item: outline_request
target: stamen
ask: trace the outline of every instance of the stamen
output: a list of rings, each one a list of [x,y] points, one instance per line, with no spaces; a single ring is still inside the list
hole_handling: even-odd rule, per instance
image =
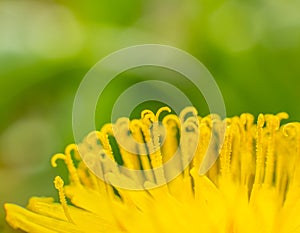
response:
[[[226,131],[228,131],[227,134],[227,136],[225,140],[227,143],[226,142],[225,164],[225,174],[230,174],[231,172],[231,158],[233,142],[233,122],[232,125],[228,127]]]
[[[153,122],[155,121],[155,114],[150,110],[143,110],[141,113],[141,118],[145,124],[146,123],[148,125],[149,125]]]
[[[145,123],[144,125],[141,120],[139,120],[135,119],[130,122],[130,126],[129,127],[134,140],[136,141],[137,145],[136,145],[138,150],[137,153],[137,154],[142,155],[147,155],[146,148],[144,145],[144,138],[143,131],[145,135],[146,133],[147,135],[147,139],[145,139],[145,142],[151,140],[150,134],[148,128],[145,127]]]
[[[174,156],[178,148],[178,138],[179,134],[180,124],[179,120],[177,116],[172,114],[170,114],[163,118],[162,124],[164,125],[164,126],[166,130],[166,137],[164,142],[162,146],[163,163],[167,162],[170,159]]]
[[[53,155],[51,159],[51,166],[55,168],[57,167],[57,160],[58,160],[60,159],[65,161],[66,159],[66,155],[61,153],[59,153],[54,155]]]
[[[111,160],[115,161],[115,159],[113,153],[112,148],[109,141],[108,135],[110,135],[111,125],[110,126],[106,125],[106,127],[101,129],[101,130],[99,133],[97,130],[97,136],[99,140],[102,145],[105,152],[107,154]]]
[[[193,166],[198,170],[200,174],[203,174],[207,172],[207,164],[203,164],[204,160],[203,161],[205,153],[206,154],[210,154],[212,152],[208,150],[208,146],[212,137],[212,129],[211,131],[212,124],[211,119],[209,116],[205,116],[207,117],[202,118],[199,126],[200,134],[197,153],[200,156],[194,156],[193,162]],[[209,170],[209,174],[214,173],[214,178],[217,171],[214,166],[213,168]]]
[[[150,156],[151,164],[154,169],[155,177],[158,184],[162,184],[165,180],[164,173],[162,166],[163,164],[163,160],[161,150],[160,140],[159,123],[159,115],[164,111],[172,112],[170,111],[172,110],[168,107],[161,107],[157,112],[155,116],[155,120],[153,123],[153,132],[152,130],[153,136],[153,145],[154,153],[150,153]],[[151,141],[149,141],[148,144],[151,144]]]
[[[83,186],[92,187],[96,189],[97,187],[96,183],[93,183],[92,174],[92,172],[87,167],[85,163],[86,162],[80,161],[77,166],[77,170],[78,176]]]
[[[56,176],[54,181],[55,187],[58,190],[59,196],[60,201],[64,211],[66,217],[70,223],[74,223],[70,215],[67,204],[66,199],[63,188],[64,184],[64,183],[61,177],[60,176]]]
[[[300,125],[298,123],[292,122],[287,124],[282,127],[282,132],[285,137],[296,137],[298,133],[298,129],[300,129],[299,127]]]
[[[184,200],[189,200],[192,196],[193,198],[192,178],[190,172],[190,164],[191,160],[199,155],[197,153],[199,141],[199,124],[198,120],[196,116],[189,116],[183,124],[182,128],[181,137],[181,144],[180,142],[181,150],[181,154],[182,154],[181,158],[183,173],[183,184],[184,190],[187,190],[181,195],[183,199]]]
[[[284,120],[289,118],[289,117],[288,113],[284,112],[280,112],[282,113],[279,113],[275,116],[280,120],[278,121]]]
[[[267,131],[268,129],[269,135],[267,145],[266,163],[265,178],[264,182],[266,185],[270,185],[273,183],[274,171],[274,167],[275,159],[274,155],[275,139],[275,132],[278,130],[280,122],[278,117],[271,115],[266,115]]]
[[[114,135],[114,131],[113,130],[114,124],[108,123],[106,124],[102,127],[100,131],[104,134],[107,135],[112,135],[112,136]]]
[[[223,177],[227,177],[230,173],[230,166],[232,141],[232,133],[231,126],[229,125],[225,128],[227,128],[225,132],[225,137],[224,141],[223,146],[220,152],[221,174]],[[227,124],[231,124],[231,119],[226,119],[225,121],[227,126]]]
[[[154,150],[156,151],[160,151],[160,138],[161,134],[160,136],[159,125],[159,121],[158,123],[157,121],[153,123],[153,131],[152,129],[153,136],[153,140]]]
[[[132,125],[128,118],[121,118],[122,120],[118,120],[116,124],[115,125],[116,131],[115,138],[118,144],[116,148],[116,152],[122,161],[122,165],[129,169],[125,171],[124,172],[135,181],[139,183],[141,181],[140,177],[136,175],[137,174],[133,171],[131,172],[129,170],[135,170],[140,170],[140,162],[138,156],[138,149],[137,147],[138,145],[136,141],[133,137],[132,131],[129,129],[134,128],[135,128],[136,132],[134,133],[138,133],[137,132],[136,126]]]
[[[298,165],[300,162],[300,124],[295,122],[293,123],[289,123],[283,126],[282,129],[282,133],[284,137],[289,137],[288,142],[289,142],[288,146],[290,147],[291,146],[295,149],[293,154],[294,158],[293,162],[289,160],[291,165],[292,166],[288,166],[289,168],[289,174],[291,181],[291,185],[293,185],[297,188],[300,184],[300,170]],[[283,167],[286,164],[281,163],[280,166],[278,173],[282,173]]]
[[[158,121],[159,121],[159,117],[162,112],[166,111],[170,113],[171,111],[171,109],[169,107],[165,106],[166,107],[162,107],[156,112],[155,116],[155,120]]]
[[[65,154],[71,154],[72,150],[74,153],[74,158],[77,160],[81,160],[80,154],[79,154],[77,145],[75,144],[70,144],[66,147],[65,152]]]
[[[208,171],[208,176],[215,182],[217,178],[219,169],[218,169],[216,161],[219,154],[220,146],[220,144],[218,140],[224,136],[223,134],[222,136],[224,125],[220,118],[217,114],[210,114],[202,119],[201,123],[205,123],[209,129],[210,133],[208,137],[209,141],[207,142],[207,146],[206,155],[202,160],[199,171],[199,174],[203,175],[204,174]]]
[[[235,116],[235,117],[231,118],[229,133],[230,133],[229,138],[230,143],[229,148],[230,153],[227,162],[230,169],[230,173],[232,178],[240,183],[241,179],[241,161],[245,155],[241,153],[246,151],[242,150],[243,146],[242,145],[243,136],[241,135],[245,134],[244,129],[243,131],[243,126],[239,117]]]
[[[193,161],[193,166],[198,170],[201,168],[199,167],[204,165],[202,163],[203,161],[204,155],[207,153],[209,153],[208,148],[209,143],[211,138],[211,120],[208,116],[205,117],[201,119],[199,127],[200,133],[197,152],[197,156],[194,156]],[[206,171],[207,167],[202,168]],[[209,173],[213,170],[211,169],[210,169]]]
[[[156,151],[152,154],[150,154],[150,158],[152,167],[154,170],[156,180],[158,184],[163,184],[165,181],[164,172],[162,166],[163,165],[161,152],[160,149],[157,151]]]
[[[254,152],[253,151],[253,140],[252,131],[254,120],[254,116],[250,114],[246,113],[245,113],[240,116],[240,124],[243,126],[240,128],[241,136],[241,153],[239,153],[239,157],[241,161],[241,170],[240,168],[241,176],[241,182],[243,185],[247,185],[250,180],[251,175],[253,174],[254,168],[253,163],[254,165],[253,156]]]
[[[151,141],[151,136],[149,127],[143,122],[141,122],[140,129],[142,132],[144,139],[145,142],[147,143]],[[153,151],[153,148],[149,148],[150,151]]]
[[[138,119],[134,119],[131,121],[130,122],[129,128],[132,134],[137,134],[139,133],[141,128],[143,127],[143,123],[139,120]],[[143,141],[142,139],[137,141],[140,143],[144,142]]]
[[[214,122],[218,121],[216,122],[220,121],[220,117],[218,115],[214,114],[210,114],[208,115],[203,118],[202,117],[201,123],[206,124],[211,128],[213,127]]]
[[[150,153],[149,154],[152,167],[154,170],[156,180],[158,184],[163,183],[165,179],[164,177],[164,173],[162,167],[163,162],[161,152],[160,142],[159,121],[159,115],[164,111],[172,112],[170,111],[172,110],[168,107],[163,107],[158,110],[156,114],[149,110],[145,110],[141,113],[141,117],[144,123],[148,126],[147,129],[144,127],[141,128],[145,138],[146,143]],[[151,135],[149,132],[149,126],[150,126],[149,122],[153,124],[152,126],[153,142],[151,139]]]
[[[182,123],[189,117],[192,116],[197,116],[198,114],[198,110],[197,112],[196,108],[192,107],[187,107],[183,109],[180,113],[179,118]]]
[[[66,162],[70,175],[71,178],[75,184],[76,185],[80,185],[80,181],[77,172],[77,170],[74,165],[71,155],[71,151],[74,151],[74,153],[78,153],[77,146],[75,144],[71,144],[67,146],[65,150],[66,158]]]
[[[256,143],[256,168],[254,184],[261,184],[264,167],[263,147],[263,127],[265,123],[265,118],[263,114],[259,114],[258,120],[257,123]]]
[[[196,153],[197,148],[199,140],[199,133],[198,122],[195,122],[195,117],[189,117],[184,123],[182,128],[183,128],[181,133],[182,135],[181,151],[182,151],[182,162],[183,166],[185,166],[189,163]],[[185,169],[184,174],[185,175],[189,172]],[[189,169],[188,166],[187,169]]]
[[[76,185],[81,185],[80,180],[78,176],[77,171],[74,165],[71,155],[71,151],[77,151],[77,147],[75,144],[71,144],[67,146],[65,150],[65,154],[59,153],[60,154],[55,154],[51,159],[51,164],[53,167],[57,167],[57,160],[60,159],[64,160],[65,163],[70,174],[71,179],[74,183]],[[77,153],[79,152],[74,152]]]
[[[176,156],[180,154],[179,148],[180,126],[180,122],[177,116],[173,114],[167,114],[162,120],[162,124],[165,129],[165,139],[162,145],[161,151],[163,162],[163,164],[167,163],[172,158],[172,166],[164,166],[164,174],[166,178],[172,177],[174,173],[174,168],[181,169],[182,165],[181,156]],[[183,182],[183,176],[180,175],[167,184],[168,188],[168,192],[173,195],[176,199],[181,200],[186,194],[186,192],[182,192],[179,190]]]
[[[148,149],[149,147],[148,143],[151,139],[150,133],[148,127],[140,120],[133,120],[130,125],[130,128],[134,138],[136,139],[139,144],[138,145],[138,149],[140,157],[141,164],[146,180],[147,180],[153,183],[154,181],[154,177],[151,169],[151,165],[147,155],[146,146],[144,146],[144,141],[146,142]]]
[[[175,122],[179,129],[180,124],[179,117],[178,119],[177,115],[172,114],[168,114],[168,115],[164,117],[162,121],[163,125],[169,125],[169,122]]]
[[[244,125],[245,131],[246,129],[246,134],[249,134],[249,137],[252,138],[251,135],[251,129],[253,126],[254,121],[254,117],[253,115],[248,113],[243,113],[245,114],[242,114],[240,118],[242,125]]]
[[[95,150],[99,149],[100,144],[99,141],[98,133],[100,132],[97,131],[93,131],[91,132],[85,137],[84,142],[84,143],[88,145],[88,147],[92,149],[92,150],[97,149]]]

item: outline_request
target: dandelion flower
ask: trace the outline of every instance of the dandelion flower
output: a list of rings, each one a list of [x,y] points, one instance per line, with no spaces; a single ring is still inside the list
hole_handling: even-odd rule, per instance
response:
[[[168,113],[158,125],[161,111],[171,109],[163,108],[156,114],[148,110],[143,111],[141,119],[129,120],[121,117],[115,124],[105,124],[100,131],[92,132],[78,145],[72,144],[66,147],[65,154],[54,154],[51,163],[56,168],[58,159],[64,160],[69,172],[69,181],[66,186],[60,176],[55,177],[54,184],[58,191],[59,203],[55,202],[53,198],[44,198],[32,197],[26,209],[14,204],[5,204],[7,222],[14,228],[18,228],[26,232],[53,233],[93,232],[97,233],[110,232],[118,233],[160,232],[164,233],[201,232],[205,233],[226,232],[250,233],[254,232],[273,233],[293,233],[300,232],[300,169],[298,165],[300,160],[300,123],[290,123],[281,126],[280,120],[288,118],[286,113],[259,115],[256,124],[251,113],[222,120],[213,114],[202,118],[198,116],[195,109],[187,108],[178,116]],[[166,183],[173,170],[165,166],[178,150],[180,155],[174,164],[183,171]],[[214,152],[218,158],[212,167],[204,174],[200,174],[206,156],[210,157]],[[114,184],[121,181],[125,184],[141,186],[141,189],[128,189]],[[140,176],[122,171],[116,163],[129,169],[140,171]],[[196,148],[192,161],[188,163],[191,149],[196,144]],[[226,124],[226,130],[217,130],[212,126]],[[208,148],[211,141],[216,144],[215,149],[209,152]],[[116,129],[121,138],[117,141],[112,129]],[[134,155],[126,146],[134,148],[140,153]],[[95,169],[105,178],[101,179],[94,174]],[[135,143],[129,140],[130,135],[135,139]],[[222,146],[217,146],[223,136]]]

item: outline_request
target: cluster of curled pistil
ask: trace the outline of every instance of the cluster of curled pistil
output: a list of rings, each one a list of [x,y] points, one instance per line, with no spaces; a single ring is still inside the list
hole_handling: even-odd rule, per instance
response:
[[[57,167],[57,160],[64,160],[70,174],[69,183],[65,186],[62,178],[57,176],[54,181],[59,197],[59,202],[55,202],[52,198],[31,198],[26,209],[13,204],[6,204],[7,220],[12,227],[21,229],[27,232],[67,233],[78,232],[109,232],[124,233],[153,232],[194,233],[237,232],[248,233],[252,232],[283,233],[300,232],[300,220],[298,216],[300,209],[300,124],[296,122],[281,125],[281,121],[288,118],[286,113],[259,115],[256,124],[254,117],[250,114],[221,119],[215,114],[201,118],[193,107],[183,109],[179,116],[173,115],[167,106],[158,110],[156,114],[149,110],[144,110],[139,119],[120,118],[116,123],[104,125],[100,131],[91,132],[79,145],[72,144],[66,147],[65,153],[54,155],[51,161],[53,167]]]

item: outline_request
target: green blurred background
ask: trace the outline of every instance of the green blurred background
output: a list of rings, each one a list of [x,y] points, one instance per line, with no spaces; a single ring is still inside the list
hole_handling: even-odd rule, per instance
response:
[[[58,0],[40,1],[0,1],[0,194],[0,232],[12,232],[4,222],[4,211],[2,207],[4,202],[11,202],[26,205],[29,196],[56,196],[52,181],[55,174],[65,172],[63,167],[56,169],[50,168],[49,160],[52,154],[63,151],[65,145],[72,142],[72,109],[73,99],[79,84],[86,73],[96,62],[113,51],[132,45],[147,43],[156,43],[174,46],[184,50],[198,58],[212,73],[222,92],[226,105],[228,116],[249,112],[256,115],[261,112],[267,113],[288,112],[292,121],[300,120],[299,98],[300,70],[300,0],[185,0],[151,0],[147,1],[135,0],[120,1],[110,0],[62,1]],[[109,110],[114,98],[120,91],[120,84],[115,84],[107,91],[108,100],[97,113],[99,124],[108,120]],[[182,87],[189,91],[188,84]],[[122,85],[128,86],[131,81]],[[193,92],[196,99],[198,94]]]

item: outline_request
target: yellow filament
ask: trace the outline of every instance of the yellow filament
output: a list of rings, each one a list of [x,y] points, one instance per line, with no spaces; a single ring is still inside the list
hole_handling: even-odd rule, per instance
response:
[[[227,130],[229,130],[226,141],[227,142],[226,145],[225,162],[225,174],[230,174],[231,166],[231,160],[232,146],[233,140],[232,142],[232,137],[233,133],[231,129],[231,127],[229,127],[229,129]]]
[[[78,177],[79,177],[81,182],[83,186],[92,187],[96,188],[96,185],[93,184],[93,180],[91,180],[89,169],[88,169],[83,161],[80,161],[78,164],[77,169]]]
[[[66,155],[61,153],[59,153],[54,155],[53,155],[51,159],[51,163],[52,167],[57,167],[57,160],[58,160],[60,159],[65,161],[66,159]]]
[[[77,160],[81,160],[80,154],[79,154],[78,150],[78,146],[75,144],[70,144],[66,147],[65,152],[65,154],[71,154],[72,150],[74,153],[74,158]]]
[[[144,174],[146,179],[152,182],[154,182],[154,178],[153,173],[151,169],[151,165],[147,155],[146,148],[144,144],[144,139],[146,143],[147,144],[151,139],[151,138],[148,127],[143,124],[143,122],[139,120],[132,120],[130,126],[131,131],[133,135],[133,136],[138,143],[138,150],[139,152],[142,169],[144,170]]]
[[[184,141],[181,146],[182,154],[182,161],[184,165],[188,164],[188,161],[189,157],[194,156],[194,153],[193,155],[189,154],[192,152],[190,146],[197,146],[198,141],[197,140],[199,136],[200,135],[197,135],[199,131],[198,130],[198,126],[192,121],[194,117],[191,117],[187,119],[183,126],[184,129],[182,133],[182,140],[185,140],[185,144]],[[190,131],[195,132],[195,135],[192,136],[190,132],[187,132],[187,130],[192,130]]]
[[[254,120],[254,116],[250,114],[246,113],[242,114],[240,118],[240,122],[242,126],[240,129],[241,131],[241,153],[239,154],[241,161],[241,170],[240,168],[241,176],[241,181],[243,185],[247,185],[251,176],[252,172],[254,168],[253,163],[253,153],[254,155],[253,146],[253,138],[251,130],[253,126]]]
[[[230,132],[229,141],[231,141],[229,148],[230,153],[228,163],[230,170],[231,177],[236,181],[240,181],[241,179],[241,168],[240,170],[241,162],[242,157],[246,155],[242,154],[241,154],[243,146],[242,145],[243,131],[241,121],[239,117],[235,117],[231,118],[230,128]],[[235,148],[241,148],[241,152],[240,150],[235,150]]]
[[[175,115],[171,114],[164,117],[164,118],[162,122],[166,130],[166,137],[161,149],[162,151],[163,159],[163,163],[167,162],[170,159],[174,156],[178,148],[178,141],[177,136],[179,135],[180,123],[178,117]]]
[[[54,181],[55,187],[58,191],[59,195],[59,199],[64,211],[66,217],[70,223],[74,223],[70,215],[67,204],[63,188],[64,184],[64,183],[61,177],[60,176],[56,176]]]
[[[78,176],[77,171],[74,165],[71,155],[71,151],[74,151],[74,153],[78,153],[77,146],[75,144],[71,144],[67,146],[65,150],[66,158],[66,160],[65,160],[69,171],[70,173],[71,178],[75,185],[80,185],[80,181]]]
[[[300,170],[298,164],[299,166],[300,160],[300,124],[298,123],[289,123],[285,125],[284,125],[282,129],[282,133],[284,137],[288,138],[289,143],[288,146],[293,146],[295,152],[294,153],[294,161],[289,163],[290,164],[291,164],[289,171],[291,178],[291,185],[294,185],[295,187],[299,186],[300,182]],[[281,174],[282,174],[282,170],[284,169],[284,166],[287,166],[287,163],[283,164],[283,161],[280,165],[280,171],[276,171]],[[292,141],[294,145],[290,145],[291,143]]]
[[[159,126],[158,122],[154,122],[153,124],[153,128],[152,132],[153,136],[153,142],[154,150],[155,152],[159,152],[160,154],[160,140],[159,142],[160,137]]]
[[[155,120],[158,121],[159,121],[159,117],[162,112],[166,111],[170,113],[171,111],[172,110],[168,107],[162,107],[156,112],[155,116]]]
[[[286,119],[290,118],[289,117],[288,113],[284,112],[280,112],[282,113],[278,113],[276,116],[279,120],[280,121]]]
[[[184,108],[181,112],[179,116],[180,121],[183,122],[184,122],[188,115],[197,116],[198,114],[197,110],[193,107],[188,107]]]
[[[107,135],[114,135],[113,129],[114,125],[110,123],[105,124],[103,127],[102,127],[100,131],[104,134]]]
[[[144,137],[148,137],[145,139],[146,142],[152,139],[151,138],[148,128],[143,124],[141,120],[139,120],[135,119],[130,122],[130,130],[134,139],[137,142],[138,146],[143,145],[144,142]],[[141,155],[142,154],[147,154],[143,151],[139,151]]]
[[[180,127],[180,122],[177,116],[173,114],[168,114],[168,115],[164,117],[162,121],[163,125],[165,125],[165,126],[169,124],[169,121],[174,122],[175,122],[175,123],[178,127],[179,129]]]
[[[194,156],[193,161],[193,165],[196,169],[198,171],[200,167],[200,165],[204,156],[207,151],[207,149],[210,139],[211,134],[211,130],[206,123],[206,120],[202,120],[205,118],[202,118],[202,119],[199,126],[200,134],[198,140],[198,145],[196,153],[196,156]]]
[[[213,149],[213,145],[218,146],[218,143],[216,137],[212,134],[216,134],[220,137],[218,138],[223,138],[224,135],[221,134],[224,132],[224,125],[219,116],[215,114],[210,114],[202,119],[201,123],[202,123],[206,124],[209,129],[210,133],[208,137],[209,141],[205,143],[207,143],[206,160],[203,160],[200,167],[200,173],[203,174],[203,172],[208,170],[209,169],[208,173],[209,177],[214,181],[212,182],[217,182],[217,178],[219,170],[218,163],[214,163],[214,164],[210,169],[210,165],[207,160],[208,156],[212,158],[215,158],[219,152],[216,150],[220,150],[220,148]]]
[[[172,112],[171,111],[171,109],[167,107],[163,107],[158,110],[156,114],[149,110],[145,110],[141,113],[141,117],[144,123],[148,126],[147,128],[143,127],[141,128],[144,135],[147,146],[150,153],[149,154],[152,167],[154,170],[155,177],[157,182],[159,183],[163,183],[165,179],[164,176],[162,168],[163,160],[162,161],[161,149],[159,139],[160,136],[159,131],[159,126],[158,119],[160,114],[164,111]],[[153,127],[152,134],[153,132],[153,137],[151,137],[149,126],[150,126],[148,122],[153,122]],[[153,138],[153,141],[150,139]]]
[[[193,157],[196,157],[197,150],[199,139],[198,119],[194,116],[189,116],[183,124],[183,130],[181,136],[181,151],[182,155],[181,158],[183,173],[183,182],[182,186],[183,186],[185,191],[182,195],[181,199],[183,200],[187,200],[193,197],[192,182],[192,180],[190,174],[190,162]]]
[[[170,113],[171,111],[172,110],[168,107],[161,107],[157,112],[155,115],[155,121],[153,127],[153,135],[154,143],[153,141],[155,151],[157,151],[157,156],[160,156],[159,161],[161,161],[161,162],[160,166],[162,163],[161,153],[160,149],[161,149],[159,140],[160,136],[159,131],[159,117],[162,112],[167,111]]]
[[[143,126],[143,124],[140,120],[136,119],[135,119],[131,121],[130,122],[129,128],[132,134],[135,135],[139,135],[140,130]],[[140,137],[138,138],[134,138],[138,141],[136,142],[142,143],[143,141],[144,140]]]
[[[278,130],[279,126],[279,118],[275,116],[271,115],[266,115],[267,129],[269,131],[269,135],[268,139],[267,146],[266,163],[265,176],[264,184],[269,185],[271,185],[273,181],[274,167],[275,157],[274,157],[275,137],[275,132]]]
[[[257,184],[261,184],[262,180],[262,176],[264,171],[264,166],[263,147],[263,128],[265,121],[264,115],[262,114],[260,114],[258,118],[257,124],[256,143],[256,166],[255,179],[254,183]]]
[[[142,121],[141,121],[137,124],[139,125],[136,125],[137,128],[135,129],[139,128],[139,130],[143,133],[141,134],[142,136],[141,142],[144,143],[144,140],[147,144],[147,142],[151,141],[151,136],[149,127]]]
[[[141,112],[141,118],[145,124],[149,125],[153,122],[155,121],[155,114],[150,110],[145,110]]]
[[[124,126],[121,122],[117,122],[116,126],[118,131],[118,134],[120,134],[120,139],[122,136],[122,141],[118,147],[119,147],[119,151],[121,155],[124,166],[130,170],[138,170],[142,167],[140,167],[140,163],[138,155],[138,144],[136,143],[141,143],[136,141],[136,136],[138,135],[139,131],[138,127],[139,122],[135,122],[134,125],[128,120],[125,124],[129,123],[129,128]],[[127,171],[127,175],[137,182],[140,183],[141,181],[140,177],[137,176],[135,172]],[[119,128],[117,123],[121,123]],[[128,131],[129,130],[130,134],[129,136]]]
[[[155,115],[155,120],[153,123],[153,145],[154,153],[151,153],[150,156],[151,164],[154,169],[155,176],[157,183],[161,184],[162,183],[165,181],[164,172],[162,168],[163,162],[160,143],[159,122],[159,117],[162,112],[165,111],[171,112],[171,109],[168,107],[163,107],[159,109]],[[149,141],[148,144],[150,143]]]
[[[77,151],[74,153],[78,153],[77,148],[78,147],[74,144],[71,144],[67,146],[65,150],[65,154],[59,153],[60,154],[55,154],[51,159],[51,164],[53,167],[57,167],[57,160],[60,159],[64,160],[65,163],[70,174],[71,179],[76,185],[80,185],[80,180],[78,176],[77,171],[74,165],[71,155],[71,151]]]
[[[143,119],[146,115],[150,114],[148,115],[153,115],[154,117],[154,113],[150,110],[146,109],[142,111],[141,114],[141,119]]]
[[[212,128],[213,124],[213,120],[211,115],[207,115],[209,116],[204,116],[206,117],[202,118],[201,122],[202,124],[206,124],[208,127]]]
[[[113,127],[114,129],[115,125],[108,123],[109,124],[105,124],[101,129],[99,135],[98,133],[99,139],[100,141],[103,146],[103,147],[107,153],[111,160],[112,159],[114,162],[114,158],[112,150],[108,137],[110,136],[114,136],[114,132]]]
[[[230,159],[231,153],[232,136],[231,127],[233,126],[227,126],[226,132],[225,133],[225,137],[222,149],[221,150],[220,156],[221,170],[221,175],[225,177],[226,177],[229,175],[230,171],[230,163],[231,157]],[[227,123],[225,124],[231,123],[230,119],[226,119]]]

